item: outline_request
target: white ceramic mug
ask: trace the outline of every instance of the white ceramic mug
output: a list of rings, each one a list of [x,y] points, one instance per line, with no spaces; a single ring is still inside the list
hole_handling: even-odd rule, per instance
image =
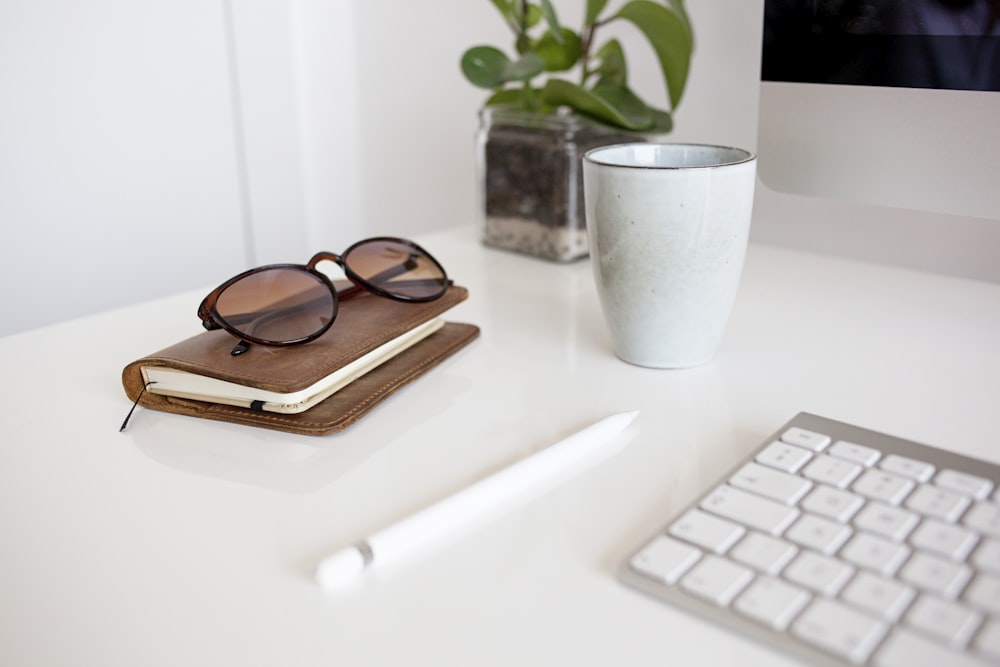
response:
[[[616,354],[627,362],[647,367],[677,368],[694,366],[711,360],[720,344],[738,288],[749,234],[755,183],[756,155],[742,149],[707,145],[635,143],[595,148],[584,155],[583,166],[587,231],[597,290]]]

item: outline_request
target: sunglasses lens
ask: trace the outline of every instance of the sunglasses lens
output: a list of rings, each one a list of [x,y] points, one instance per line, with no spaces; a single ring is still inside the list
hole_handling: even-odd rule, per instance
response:
[[[252,273],[233,283],[220,294],[215,305],[216,316],[230,327],[248,337],[263,342],[278,343],[298,341],[314,335],[329,326],[336,314],[337,307],[333,293],[321,279],[305,270],[276,267]]]
[[[448,281],[444,270],[437,261],[416,245],[398,241],[380,239],[362,242],[348,250],[343,257],[344,264],[355,274],[369,285],[403,299],[426,300],[440,296],[448,288]]]

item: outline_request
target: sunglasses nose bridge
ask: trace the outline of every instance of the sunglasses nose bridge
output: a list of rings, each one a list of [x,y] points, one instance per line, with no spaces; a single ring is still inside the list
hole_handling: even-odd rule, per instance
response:
[[[315,254],[309,261],[307,265],[307,270],[313,271],[318,264],[323,261],[331,261],[337,264],[343,268],[344,266],[344,262],[342,256],[330,252],[322,251]]]

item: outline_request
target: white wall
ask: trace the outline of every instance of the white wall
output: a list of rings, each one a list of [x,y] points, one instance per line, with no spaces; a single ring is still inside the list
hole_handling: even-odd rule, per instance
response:
[[[475,214],[474,137],[483,92],[466,83],[457,65],[462,51],[477,42],[509,46],[510,37],[489,0],[181,0],[4,0],[0,5],[0,264],[5,287],[0,296],[1,335],[190,288],[211,286],[250,265],[274,261],[304,261],[315,249],[339,250],[362,236],[384,233],[408,236],[441,227],[473,223]],[[689,88],[676,119],[674,138],[754,146],[761,1],[700,0],[689,3],[697,41]],[[621,29],[632,64],[634,88],[657,101],[665,99],[654,60],[640,36]],[[582,15],[584,0],[554,0],[564,23],[577,24]]]
[[[6,334],[182,290],[215,284],[252,264],[277,258],[305,260],[314,244],[308,222],[318,216],[316,203],[335,187],[317,186],[303,175],[327,176],[331,160],[299,150],[309,140],[304,127],[331,106],[319,91],[339,73],[316,84],[317,68],[348,73],[346,88],[352,86],[353,43],[349,38],[324,46],[331,35],[353,36],[349,4],[311,1],[203,0],[93,0],[6,0],[0,4],[0,260],[4,288],[0,294],[0,335]],[[355,92],[347,90],[349,104],[332,112],[328,121],[346,128],[356,124]],[[352,171],[345,169],[348,194],[337,201],[350,207],[358,186],[349,186]],[[356,202],[347,217],[353,238],[360,230]],[[342,44],[351,53],[337,61]],[[332,68],[322,61],[332,53]]]
[[[3,274],[0,334],[192,286],[244,264],[246,229],[235,173],[233,130],[223,13],[219,4],[185,0],[141,6],[129,0],[27,0],[0,2],[0,258]]]
[[[222,0],[230,10],[234,86],[238,92],[237,134],[243,138],[241,154],[252,230],[249,264],[295,261],[304,262],[319,249],[338,251],[365,235],[362,209],[364,173],[359,167],[362,157],[362,100],[359,84],[362,74],[358,48],[364,37],[358,30],[355,2],[327,0]]]
[[[374,234],[416,235],[436,228],[475,224],[474,137],[484,93],[464,81],[458,63],[463,50],[480,42],[510,48],[511,37],[489,0],[194,0],[3,0],[0,4],[0,254],[0,335],[192,288],[208,288],[244,268],[271,261],[304,261],[317,249],[339,251],[355,240]],[[676,118],[672,140],[713,142],[756,149],[762,0],[689,0],[697,43],[688,88]],[[777,196],[761,187],[753,234],[757,239],[958,273],[969,263],[967,254],[936,252],[939,224],[914,231],[911,216],[897,225],[912,242],[902,258],[855,241],[855,233],[882,226],[886,213]],[[666,98],[654,58],[642,37],[629,25],[608,28],[626,44],[634,89],[662,106]],[[586,0],[554,0],[564,24],[578,25]],[[897,249],[899,234],[886,232],[885,247]],[[977,265],[996,264],[988,251]],[[780,223],[806,218],[810,225]]]
[[[477,112],[487,94],[465,82],[458,67],[463,50],[478,43],[493,44],[511,53],[512,37],[489,0],[437,0],[433,3],[406,2],[401,0],[369,0],[357,4],[359,59],[361,79],[364,215],[366,230],[408,234],[443,226],[474,223],[475,211],[474,137],[478,123]],[[689,2],[697,43],[688,90],[677,115],[674,139],[711,141],[754,147],[756,136],[756,112],[762,1],[700,0]],[[651,50],[641,35],[626,24],[621,27],[609,26],[607,34],[621,35],[630,61],[632,85],[644,96],[662,106],[667,102],[662,80]],[[582,21],[585,0],[554,0],[561,21],[574,27]],[[615,1],[608,4],[612,9],[622,3]]]
[[[477,110],[486,95],[465,82],[458,69],[458,57],[470,44],[490,43],[509,49],[511,39],[489,0],[439,0],[433,4],[388,0],[369,0],[356,4],[360,83],[362,166],[362,216],[366,230],[410,234],[437,227],[473,223],[476,214],[473,143]],[[990,281],[1000,281],[1000,226],[993,221],[965,219],[775,193],[759,182],[751,237],[755,240],[831,254]],[[764,0],[686,0],[695,30],[695,50],[688,87],[676,116],[671,140],[727,144],[757,150],[760,57]],[[628,56],[631,84],[641,95],[662,106],[667,99],[652,51],[634,28],[619,22],[606,28],[621,38]],[[586,0],[552,0],[566,25],[579,24]],[[610,0],[609,10],[620,6],[622,0]]]

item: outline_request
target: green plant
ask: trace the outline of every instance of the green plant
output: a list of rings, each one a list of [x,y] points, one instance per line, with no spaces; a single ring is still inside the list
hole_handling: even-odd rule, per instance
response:
[[[693,44],[693,31],[682,0],[628,0],[613,14],[604,13],[609,0],[587,0],[582,29],[576,32],[560,24],[551,0],[491,0],[514,33],[515,59],[493,46],[473,46],[461,57],[461,68],[466,78],[474,85],[495,91],[486,101],[486,105],[511,105],[539,113],[550,113],[556,108],[565,106],[610,126],[638,132],[665,133],[672,128],[671,112],[677,108],[686,84]],[[599,29],[615,21],[629,21],[645,36],[654,51],[664,79],[671,111],[651,107],[628,87],[625,53],[618,39],[610,39],[594,50]],[[579,71],[579,83],[552,75],[561,72],[569,72],[575,68]],[[534,85],[535,77],[548,75],[543,85]]]

